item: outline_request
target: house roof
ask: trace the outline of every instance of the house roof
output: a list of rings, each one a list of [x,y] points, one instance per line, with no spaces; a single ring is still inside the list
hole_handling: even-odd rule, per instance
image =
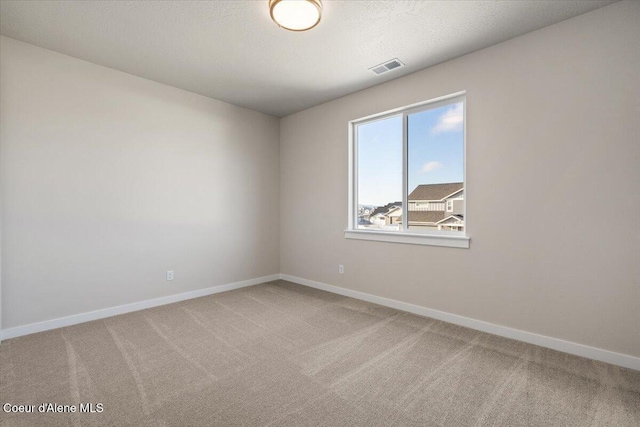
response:
[[[445,217],[445,211],[408,211],[408,219],[409,223],[415,222],[424,223],[435,223],[444,219]]]
[[[384,214],[388,212],[391,208],[396,207],[400,207],[402,206],[402,202],[394,202],[388,204],[384,206],[378,207],[371,213],[371,217],[381,213]]]
[[[451,222],[455,223],[460,221],[461,222],[465,221],[462,215],[450,215],[440,221],[438,221],[438,224],[442,224],[450,220],[454,220]]]
[[[464,221],[463,215],[445,215],[445,212],[441,211],[408,211],[408,218],[409,222],[420,223],[442,223],[447,220],[454,219],[460,221]]]
[[[456,183],[430,184],[425,184],[417,186],[409,195],[408,200],[441,200],[448,196],[461,190],[464,188],[462,182],[458,182]]]
[[[398,206],[394,207],[393,207],[385,214],[386,216],[395,217],[402,216],[402,207]]]

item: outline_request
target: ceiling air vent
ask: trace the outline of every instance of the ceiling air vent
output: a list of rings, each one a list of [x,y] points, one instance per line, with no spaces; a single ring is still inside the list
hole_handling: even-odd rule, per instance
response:
[[[368,70],[370,70],[377,75],[379,75],[400,67],[404,66],[404,64],[396,58],[381,64],[373,67]]]

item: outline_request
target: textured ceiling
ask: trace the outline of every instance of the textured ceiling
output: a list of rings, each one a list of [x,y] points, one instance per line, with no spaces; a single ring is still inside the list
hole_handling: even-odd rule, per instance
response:
[[[0,34],[149,79],[277,116],[283,116],[407,74],[601,7],[616,1],[324,1],[324,17],[318,27],[308,32],[294,33],[278,28],[269,17],[268,0],[229,1],[13,1],[1,0],[0,5]],[[367,69],[396,56],[408,66],[379,76],[374,75]]]

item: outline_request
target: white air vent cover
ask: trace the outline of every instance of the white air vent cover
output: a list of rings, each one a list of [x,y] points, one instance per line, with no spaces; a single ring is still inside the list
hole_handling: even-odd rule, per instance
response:
[[[395,58],[391,60],[373,67],[369,69],[369,70],[378,75],[382,74],[397,68],[403,67],[405,65],[401,61]]]

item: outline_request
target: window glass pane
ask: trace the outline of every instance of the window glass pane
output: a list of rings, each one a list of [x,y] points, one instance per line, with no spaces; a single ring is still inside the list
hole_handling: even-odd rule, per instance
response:
[[[408,167],[408,195],[407,199],[408,209],[408,228],[430,231],[438,230],[464,232],[464,131],[463,102],[456,102],[451,104],[408,115],[407,141]]]
[[[402,116],[395,116],[389,118],[358,125],[357,130],[357,198],[358,202],[357,211],[356,227],[360,229],[389,230],[399,230],[399,223],[402,217]]]

